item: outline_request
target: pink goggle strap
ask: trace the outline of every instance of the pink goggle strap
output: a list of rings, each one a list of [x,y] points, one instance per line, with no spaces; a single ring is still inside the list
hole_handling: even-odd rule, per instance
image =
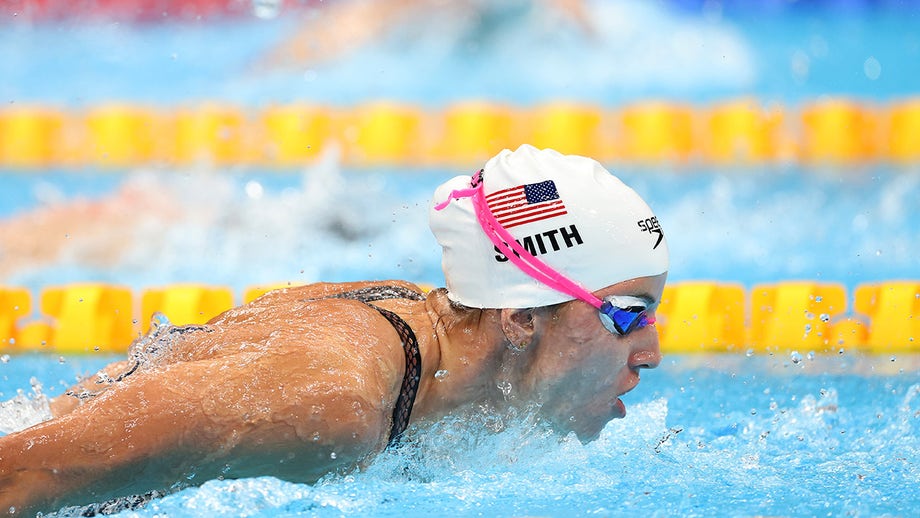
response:
[[[478,222],[486,235],[495,246],[501,252],[524,273],[541,282],[551,288],[581,300],[599,309],[604,302],[587,290],[548,265],[524,249],[515,239],[496,219],[489,209],[483,191],[482,170],[473,176],[470,188],[452,191],[446,200],[436,205],[434,210],[442,210],[454,199],[471,198]]]

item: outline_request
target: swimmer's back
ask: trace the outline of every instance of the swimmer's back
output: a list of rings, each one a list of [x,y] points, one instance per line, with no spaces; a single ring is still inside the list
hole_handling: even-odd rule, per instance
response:
[[[261,353],[293,348],[311,357],[326,356],[332,348],[346,354],[356,347],[361,351],[383,348],[393,351],[400,362],[403,355],[400,339],[389,322],[374,308],[358,300],[334,296],[370,287],[393,286],[421,293],[416,285],[402,281],[380,281],[378,282],[320,283],[281,289],[269,292],[249,303],[222,313],[203,326],[194,326],[176,341],[171,361],[194,361],[250,351]],[[373,304],[387,307],[413,301],[380,301]]]

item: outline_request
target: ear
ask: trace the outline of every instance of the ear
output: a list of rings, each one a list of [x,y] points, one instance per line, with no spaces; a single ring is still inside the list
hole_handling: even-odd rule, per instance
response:
[[[522,309],[506,309],[501,310],[500,314],[502,331],[510,347],[517,350],[525,350],[532,340],[534,333],[534,308]]]

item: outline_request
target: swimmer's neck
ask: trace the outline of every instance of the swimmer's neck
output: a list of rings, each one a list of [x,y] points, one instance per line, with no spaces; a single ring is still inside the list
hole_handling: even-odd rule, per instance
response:
[[[452,305],[446,295],[446,290],[438,290],[429,294],[425,304],[431,324],[433,340],[423,362],[423,376],[416,407],[419,412],[418,417],[440,417],[459,407],[476,402],[501,402],[503,397],[498,383],[520,383],[515,377],[519,371],[514,364],[521,360],[506,347],[506,340],[501,329],[500,310],[491,309],[479,310],[464,310]]]

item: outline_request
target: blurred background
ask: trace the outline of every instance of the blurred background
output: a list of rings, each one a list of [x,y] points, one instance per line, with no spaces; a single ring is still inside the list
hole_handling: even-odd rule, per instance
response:
[[[226,287],[237,304],[251,288],[325,280],[401,278],[442,286],[438,248],[427,228],[427,206],[432,188],[454,175],[469,174],[499,150],[529,143],[597,158],[645,197],[656,212],[672,247],[672,282],[711,281],[751,287],[781,282],[835,283],[852,302],[855,289],[867,283],[920,279],[920,1],[804,1],[370,0],[21,0],[3,2],[0,23],[0,283],[32,294],[31,313],[40,314],[40,292],[87,281],[124,287],[136,293],[182,283]]]

